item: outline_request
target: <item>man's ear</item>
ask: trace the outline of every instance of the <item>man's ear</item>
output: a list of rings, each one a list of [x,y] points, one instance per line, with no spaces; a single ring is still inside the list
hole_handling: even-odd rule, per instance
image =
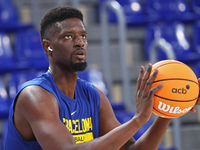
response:
[[[48,47],[50,47],[51,43],[49,40],[43,39],[42,44],[42,46],[46,54],[49,50]]]

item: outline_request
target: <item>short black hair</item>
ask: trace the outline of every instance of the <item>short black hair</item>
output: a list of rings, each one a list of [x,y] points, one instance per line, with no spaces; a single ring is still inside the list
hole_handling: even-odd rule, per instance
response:
[[[83,15],[81,11],[73,7],[67,6],[60,6],[58,7],[57,7],[51,10],[42,18],[40,26],[40,32],[41,40],[42,40],[48,36],[47,34],[50,28],[55,27],[56,26],[54,26],[56,22],[62,21],[69,18],[79,18],[83,23]]]

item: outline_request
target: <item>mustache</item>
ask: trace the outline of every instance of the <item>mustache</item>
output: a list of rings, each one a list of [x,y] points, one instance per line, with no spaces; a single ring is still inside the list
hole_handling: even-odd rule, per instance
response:
[[[78,51],[84,51],[85,54],[86,52],[86,50],[84,48],[80,47],[81,48],[77,48],[72,54],[72,55]]]
[[[84,51],[86,50],[82,47],[80,47],[76,49],[75,52],[79,50],[84,50]]]
[[[73,55],[78,51],[84,51],[85,55],[86,54],[86,50],[84,48],[80,47],[78,48],[74,51],[71,53],[71,59]]]

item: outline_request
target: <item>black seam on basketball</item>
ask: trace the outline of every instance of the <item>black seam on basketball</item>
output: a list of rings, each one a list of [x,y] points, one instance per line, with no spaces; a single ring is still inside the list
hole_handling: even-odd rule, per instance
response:
[[[198,97],[195,98],[190,100],[176,100],[170,99],[156,95],[155,93],[154,96],[162,99],[165,100],[177,102],[190,102],[196,100],[197,100]]]
[[[157,80],[152,83],[154,83],[168,80],[180,80],[189,81],[194,83],[198,85],[199,84],[195,82],[195,81],[187,79],[177,78],[169,78],[167,79]]]
[[[183,63],[177,62],[171,62],[164,64],[158,67],[153,70],[152,69],[152,73],[155,69],[157,69],[166,65],[173,64],[181,64],[185,65]]]
[[[152,108],[159,113],[164,115],[165,116],[174,117],[178,117],[175,115],[170,115],[163,113],[159,111],[154,107]]]

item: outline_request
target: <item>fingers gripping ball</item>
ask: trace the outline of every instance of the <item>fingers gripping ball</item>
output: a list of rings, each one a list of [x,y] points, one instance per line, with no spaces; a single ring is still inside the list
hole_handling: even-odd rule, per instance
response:
[[[190,67],[183,63],[178,61],[172,60],[163,60],[165,61],[160,61],[156,63],[153,65],[152,72],[157,68],[158,72],[157,76],[152,85],[152,87],[154,87],[159,84],[162,83],[164,84],[162,88],[157,92],[155,93],[154,98],[153,113],[159,116],[166,118],[174,118],[179,117],[185,114],[190,111],[190,110],[195,104],[198,97],[199,91],[198,81],[196,76]]]

